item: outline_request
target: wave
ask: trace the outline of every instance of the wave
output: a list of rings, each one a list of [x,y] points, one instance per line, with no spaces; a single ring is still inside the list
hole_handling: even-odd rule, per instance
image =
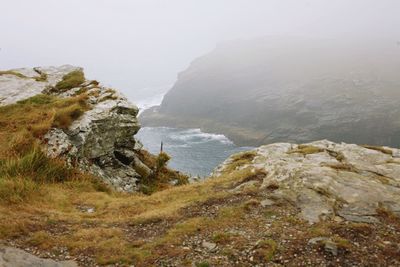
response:
[[[170,135],[170,139],[177,140],[188,143],[202,143],[212,141],[218,141],[224,144],[232,144],[234,143],[225,136],[221,134],[204,133],[199,129],[190,129],[186,130],[182,130]]]

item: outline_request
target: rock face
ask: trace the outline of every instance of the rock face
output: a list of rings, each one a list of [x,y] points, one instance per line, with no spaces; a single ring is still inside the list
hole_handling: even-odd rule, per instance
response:
[[[347,43],[331,40],[312,40],[297,38],[265,38],[255,40],[235,41],[220,45],[212,52],[195,60],[188,69],[179,74],[177,82],[164,98],[162,105],[142,113],[140,120],[144,126],[165,126],[191,128],[201,128],[207,132],[223,133],[237,144],[257,146],[277,142],[307,142],[323,139],[327,139],[337,142],[383,145],[400,147],[400,108],[398,104],[400,97],[400,77],[397,72],[400,67],[400,48],[393,42],[376,44],[368,41],[362,42]]]
[[[137,181],[142,177],[135,171],[135,166],[140,165],[142,170],[144,165],[136,155],[142,146],[134,137],[140,128],[137,118],[138,108],[129,102],[125,97],[115,90],[99,85],[98,82],[85,80],[75,87],[61,90],[55,90],[57,83],[61,81],[65,75],[75,71],[82,71],[82,68],[67,65],[58,67],[13,70],[5,74],[0,75],[0,105],[10,104],[30,97],[42,93],[55,95],[59,97],[68,97],[77,95],[83,92],[89,96],[87,101],[91,109],[87,111],[66,130],[55,128],[50,130],[45,136],[47,154],[51,157],[64,157],[71,163],[100,177],[118,190],[130,192],[136,190]]]
[[[378,223],[376,216],[379,210],[386,210],[400,217],[400,150],[386,147],[364,147],[352,144],[338,143],[323,140],[301,145],[286,143],[278,143],[259,147],[255,151],[255,156],[251,163],[240,168],[250,167],[255,171],[261,171],[266,174],[260,188],[274,188],[273,192],[267,195],[267,199],[275,200],[284,199],[296,205],[300,209],[302,217],[312,223],[327,219],[334,219],[338,216],[345,220],[359,222]],[[214,176],[218,176],[230,167],[235,156],[232,156],[215,170]]]
[[[76,267],[78,266],[75,262],[71,261],[65,261],[59,262],[49,259],[45,259],[39,258],[22,250],[3,246],[0,245],[0,267],[33,267],[37,266],[46,267]]]

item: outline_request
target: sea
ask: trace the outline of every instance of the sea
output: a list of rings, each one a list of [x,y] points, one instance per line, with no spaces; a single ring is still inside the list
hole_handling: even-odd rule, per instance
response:
[[[171,156],[169,167],[180,171],[189,175],[202,178],[206,177],[221,163],[231,155],[238,152],[252,149],[252,147],[241,147],[237,146],[230,140],[222,134],[203,133],[200,129],[182,129],[166,127],[142,127],[136,137],[143,144],[145,149],[154,154],[159,154],[162,141],[163,145],[163,151],[167,153]],[[159,94],[141,99],[135,102],[141,111],[161,103],[164,94]]]

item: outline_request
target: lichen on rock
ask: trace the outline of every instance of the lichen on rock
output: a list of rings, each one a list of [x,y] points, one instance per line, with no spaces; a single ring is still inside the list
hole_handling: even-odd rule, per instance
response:
[[[326,140],[322,140],[303,145],[284,143],[278,143],[259,147],[255,151],[255,158],[235,168],[250,168],[267,173],[259,188],[274,188],[273,192],[268,192],[267,197],[273,199],[283,199],[292,203],[301,210],[300,216],[311,223],[314,223],[339,216],[348,221],[371,223],[379,222],[377,214],[380,209],[386,210],[400,217],[400,180],[399,149],[383,147],[365,147],[353,144],[335,143]],[[216,177],[232,170],[233,159],[240,154],[231,156],[213,172]],[[311,151],[314,153],[304,153]]]

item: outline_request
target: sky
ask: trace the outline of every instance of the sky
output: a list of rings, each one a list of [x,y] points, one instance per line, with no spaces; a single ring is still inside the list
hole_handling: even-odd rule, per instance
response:
[[[0,69],[70,64],[84,67],[87,76],[120,90],[133,100],[141,99],[170,88],[176,80],[177,74],[187,68],[194,59],[212,50],[218,43],[238,39],[247,39],[273,35],[286,36],[300,36],[316,38],[360,38],[387,39],[400,43],[400,0],[394,0],[56,0],[0,0]]]

